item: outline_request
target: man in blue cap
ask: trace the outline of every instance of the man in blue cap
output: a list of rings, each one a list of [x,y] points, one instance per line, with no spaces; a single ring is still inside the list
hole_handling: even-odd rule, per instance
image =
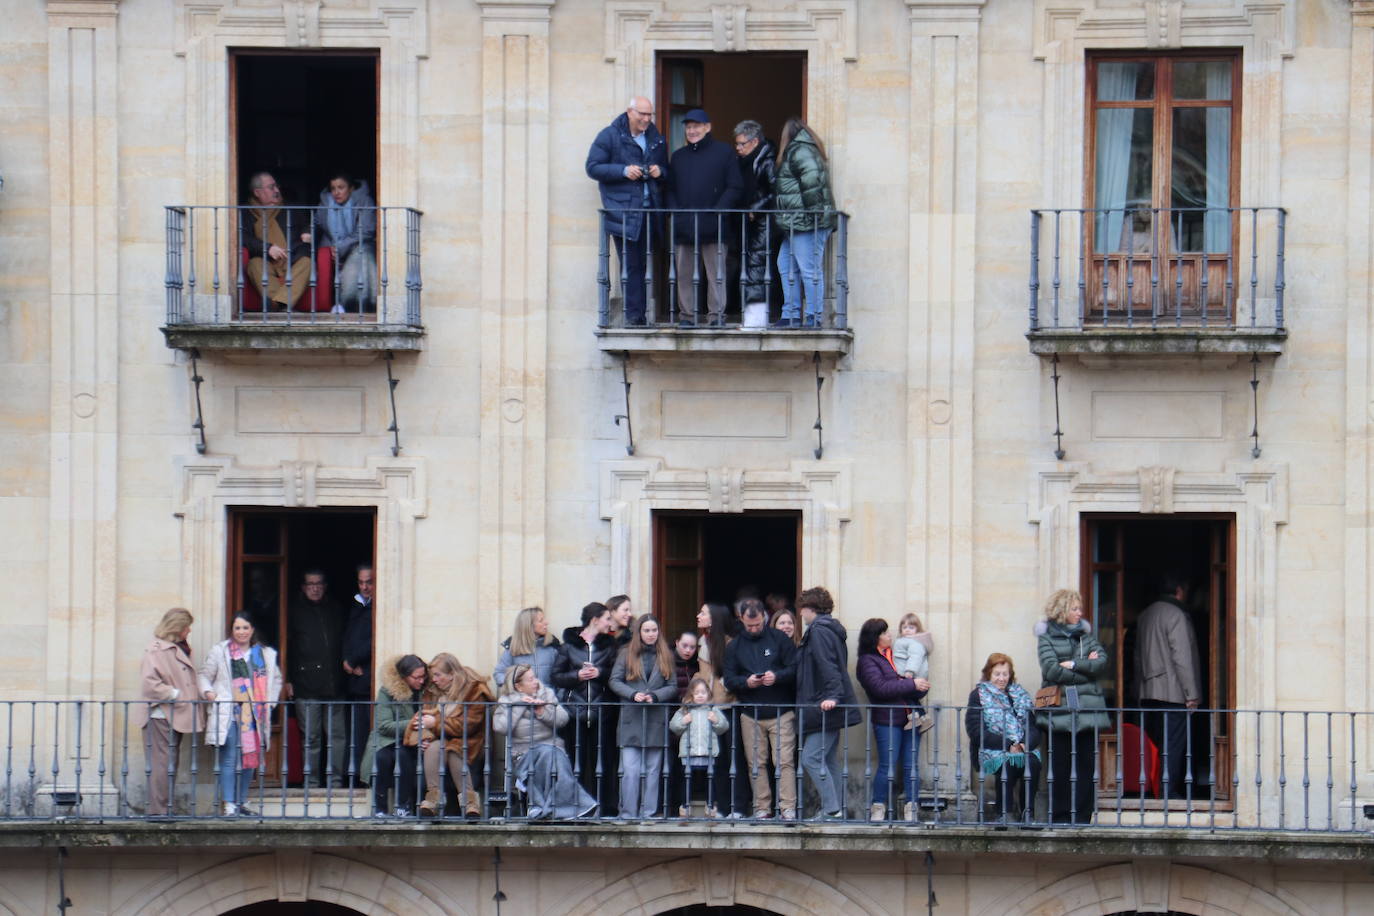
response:
[[[627,110],[599,133],[590,148],[585,166],[586,175],[599,182],[606,232],[611,235],[623,273],[626,326],[643,326],[646,322],[646,264],[648,248],[653,243],[654,225],[650,215],[641,211],[661,207],[659,187],[667,170],[667,143],[652,122],[654,111],[653,103],[648,98],[636,96],[630,100]]]
[[[698,258],[703,268],[707,291],[707,319],[710,327],[723,327],[726,298],[726,240],[739,231],[739,215],[717,212],[740,207],[743,196],[743,182],[731,145],[712,139],[710,117],[700,108],[688,111],[683,119],[687,144],[673,153],[670,163],[668,187],[668,205],[670,209],[687,211],[672,215],[677,291],[682,327],[696,327],[696,291],[704,276],[698,269]]]

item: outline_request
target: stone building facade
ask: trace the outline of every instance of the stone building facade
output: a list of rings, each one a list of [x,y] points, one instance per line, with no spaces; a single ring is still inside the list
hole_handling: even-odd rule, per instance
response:
[[[1374,711],[1371,364],[1374,216],[1374,3],[1369,0],[519,0],[12,0],[0,38],[0,379],[0,517],[7,532],[0,703],[137,698],[139,654],[168,606],[193,609],[199,651],[247,585],[251,518],[267,519],[313,557],[291,519],[349,519],[377,568],[376,656],[445,650],[489,671],[517,609],[539,604],[561,630],[585,602],[624,591],[644,610],[668,611],[671,525],[748,545],[754,519],[782,519],[794,534],[757,547],[759,561],[833,590],[845,625],[916,611],[939,640],[933,695],[958,706],[991,651],[1006,651],[1034,676],[1032,624],[1054,588],[1083,588],[1091,614],[1124,613],[1132,574],[1169,558],[1160,541],[1195,544],[1207,601],[1210,701],[1224,710]],[[223,913],[261,901],[324,901],[375,913],[491,913],[502,889],[507,913],[662,913],[690,905],[752,906],[783,914],[919,912],[933,887],[943,913],[1330,913],[1374,909],[1362,806],[1373,799],[1374,734],[1359,714],[1342,719],[1304,777],[1334,780],[1339,833],[1094,830],[1045,838],[973,831],[715,829],[523,830],[507,825],[423,829],[0,822],[0,842],[16,848],[0,866],[0,913],[34,914],[58,905],[60,876],[79,913]],[[704,79],[703,105],[729,111],[734,88],[708,82],[735,64],[765,83],[786,60],[801,61],[795,92],[828,149],[837,204],[845,213],[846,319],[808,333],[602,326],[597,187],[583,172],[588,144],[636,92],[653,96],[667,125],[676,63]],[[323,83],[367,70],[376,98],[334,94],[332,111],[369,119],[376,148],[358,153],[393,220],[380,261],[394,320],[335,322],[325,314],[255,322],[239,312],[228,217],[185,210],[238,204],[250,169],[294,169],[292,156],[264,157],[255,122],[287,143],[312,141],[251,88],[278,66]],[[1186,111],[1225,112],[1230,133],[1199,160],[1158,132],[1146,140],[1145,197],[1108,197],[1112,113],[1135,110],[1183,136]],[[1237,717],[1222,752],[1256,786],[1278,781],[1275,735]],[[1181,246],[1188,208],[1220,210],[1229,243]],[[1119,247],[1093,210],[1136,208],[1152,240]],[[1261,825],[1290,800],[1260,789],[1231,799],[1236,825]],[[1106,87],[1104,61],[1180,74],[1153,89]],[[1190,97],[1178,61],[1230,67]],[[48,788],[70,784],[77,759],[65,749],[43,763]],[[1201,170],[1201,201],[1180,196],[1187,168]],[[275,559],[284,590],[301,566]],[[337,71],[289,70],[326,58]]]

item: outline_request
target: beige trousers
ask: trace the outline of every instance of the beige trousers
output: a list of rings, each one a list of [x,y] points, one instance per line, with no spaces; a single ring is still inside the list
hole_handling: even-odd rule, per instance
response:
[[[448,774],[462,797],[465,811],[481,811],[481,804],[468,768],[460,753],[448,750],[445,761],[445,766]],[[443,748],[440,742],[434,741],[424,750],[423,757],[427,793],[442,790],[442,784],[440,780],[440,761]]]
[[[795,712],[789,710],[773,719],[755,719],[746,714],[739,715],[740,737],[749,769],[755,811],[767,812],[772,810],[772,791],[767,768],[770,757],[778,774],[780,807],[784,811],[795,811],[797,806]]]
[[[725,288],[727,269],[724,245],[718,242],[704,242],[697,245],[704,270],[698,278],[698,282],[705,285],[707,290],[707,320],[723,319],[726,299]],[[675,248],[675,264],[680,320],[689,320],[695,318],[694,258],[693,245],[678,244]]]
[[[285,260],[268,260],[268,288],[266,297],[281,308],[291,308],[309,288],[311,268],[310,259],[306,257],[299,257],[291,266],[291,281],[289,292],[286,281],[287,273]],[[263,259],[260,257],[250,258],[245,269],[247,280],[262,294]]]

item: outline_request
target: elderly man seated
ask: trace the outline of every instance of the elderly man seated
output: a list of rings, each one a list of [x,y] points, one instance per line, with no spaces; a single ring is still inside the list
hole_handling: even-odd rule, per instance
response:
[[[240,242],[250,256],[245,270],[246,279],[270,304],[266,307],[275,311],[283,311],[293,307],[308,288],[311,273],[309,232],[311,228],[310,211],[302,208],[292,213],[288,226],[287,209],[283,207],[281,192],[273,176],[266,172],[259,172],[250,179],[251,205],[240,213]],[[266,287],[264,291],[264,253],[266,257]]]

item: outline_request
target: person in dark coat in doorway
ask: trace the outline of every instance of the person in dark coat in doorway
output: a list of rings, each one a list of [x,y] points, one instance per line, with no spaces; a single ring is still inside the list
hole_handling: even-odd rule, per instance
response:
[[[738,166],[729,146],[712,138],[709,115],[703,109],[692,109],[683,117],[687,143],[671,155],[668,187],[669,209],[693,211],[672,215],[678,300],[682,327],[696,326],[696,291],[702,277],[697,268],[699,257],[707,280],[707,314],[709,327],[724,327],[726,268],[725,246],[735,217],[718,212],[739,207],[743,199],[743,183]]]
[[[350,702],[348,710],[348,751],[354,782],[361,780],[363,753],[371,728],[372,671],[373,615],[373,601],[375,594],[375,572],[371,564],[360,564],[357,569],[357,591],[350,606],[343,634],[343,667],[345,674],[345,699]]]
[[[661,187],[668,172],[666,141],[652,122],[655,107],[649,99],[638,96],[630,100],[627,110],[599,133],[591,145],[585,165],[586,174],[599,184],[605,232],[611,236],[621,268],[626,326],[643,326],[646,322],[645,280],[647,255],[655,239],[655,222],[651,214],[642,211],[662,207]]]
[[[744,275],[744,305],[766,303],[769,298],[770,274],[769,263],[774,247],[772,241],[773,215],[767,212],[775,206],[774,184],[776,171],[776,156],[774,144],[763,135],[763,128],[757,121],[745,120],[736,125],[734,132],[734,146],[743,183],[743,207],[750,210],[743,231],[745,249],[742,253],[742,268]]]

